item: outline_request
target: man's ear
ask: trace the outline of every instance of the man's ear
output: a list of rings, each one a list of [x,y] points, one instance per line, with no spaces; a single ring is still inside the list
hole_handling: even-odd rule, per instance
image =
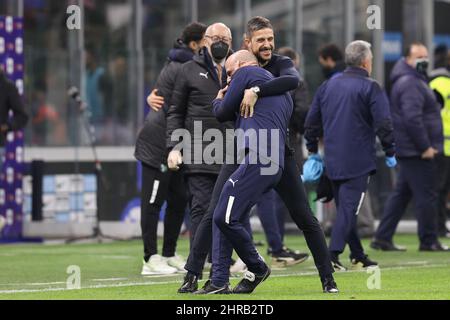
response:
[[[250,38],[249,39],[246,35],[244,39],[244,44],[247,50],[250,50],[251,41]]]
[[[194,52],[196,52],[200,50],[200,47],[198,43],[194,41],[191,41],[188,46],[189,46],[190,49]]]
[[[196,43],[194,41],[190,41],[192,42],[189,42],[188,46],[192,51],[196,51]]]

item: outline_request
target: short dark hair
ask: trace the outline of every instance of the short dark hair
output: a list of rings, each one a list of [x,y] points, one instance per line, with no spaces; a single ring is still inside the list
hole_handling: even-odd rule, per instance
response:
[[[283,47],[278,49],[278,53],[279,55],[288,57],[293,61],[300,58],[300,56],[293,48],[289,47]]]
[[[183,43],[187,45],[189,45],[190,42],[194,41],[196,42],[202,40],[206,31],[207,27],[207,26],[201,23],[197,22],[193,22],[186,26],[182,33],[181,38],[180,38]]]
[[[254,32],[265,29],[272,29],[273,31],[273,27],[269,19],[259,16],[257,16],[250,19],[247,24],[247,29],[246,34],[250,39]]]
[[[416,41],[413,42],[406,46],[404,53],[404,57],[410,57],[412,48],[415,46],[421,46],[425,47],[425,46],[422,42]]]
[[[335,62],[339,61],[343,61],[343,53],[341,49],[336,45],[331,43],[332,44],[328,44],[321,46],[318,52],[319,56],[323,58],[324,59],[330,58]]]

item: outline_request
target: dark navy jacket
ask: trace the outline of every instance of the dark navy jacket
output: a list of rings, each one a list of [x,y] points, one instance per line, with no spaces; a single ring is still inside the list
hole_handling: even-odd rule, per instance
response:
[[[325,164],[329,178],[333,180],[345,180],[375,173],[376,167],[375,141],[377,134],[388,157],[395,154],[392,124],[389,109],[389,102],[384,92],[376,81],[372,80],[364,69],[358,68],[347,68],[343,73],[334,76],[320,87],[316,94],[305,124],[306,130],[305,136],[308,150],[314,153],[318,152],[318,143],[323,130],[325,149]]]
[[[271,59],[268,64],[263,67],[263,68],[271,73],[276,78],[268,82],[259,86],[260,90],[259,97],[265,97],[283,94],[288,91],[291,91],[292,96],[302,83],[300,75],[293,62],[290,58],[276,54],[273,54]],[[289,135],[286,141],[286,148],[288,153],[293,154],[294,150],[290,146]],[[294,117],[298,115],[295,109],[291,118],[291,122],[297,120]]]
[[[429,147],[433,147],[441,152],[443,148],[443,131],[440,111],[440,107],[432,90],[429,88],[426,77],[422,75],[410,66],[402,58],[395,66],[391,74],[391,80],[393,84],[391,94],[391,110],[395,132],[395,136],[397,153],[399,157],[414,157],[421,156]]]
[[[255,107],[253,117],[245,119],[240,116],[240,105],[244,95],[244,91],[249,88],[260,85],[274,79],[273,75],[269,72],[259,67],[241,67],[233,76],[228,90],[223,100],[218,99],[214,100],[213,105],[214,114],[220,122],[236,120],[235,128],[245,130],[254,129],[257,133],[262,129],[268,130],[267,139],[263,143],[267,145],[268,152],[264,151],[262,155],[270,155],[271,145],[272,147],[270,130],[277,130],[279,134],[277,145],[279,157],[276,160],[278,165],[283,169],[284,163],[285,146],[289,121],[292,114],[293,104],[291,96],[287,93],[280,95],[259,98]],[[252,147],[247,144],[240,145],[246,148]],[[252,150],[254,151],[261,155],[259,150]],[[236,150],[239,152],[243,150]]]

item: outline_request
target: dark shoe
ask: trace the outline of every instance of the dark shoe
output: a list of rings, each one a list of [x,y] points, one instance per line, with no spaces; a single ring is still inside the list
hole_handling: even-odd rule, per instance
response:
[[[194,293],[198,288],[198,278],[197,276],[193,274],[188,272],[185,277],[182,286],[179,288],[178,293]]]
[[[301,253],[297,251],[294,251],[284,247],[281,252],[277,253],[272,253],[272,266],[275,267],[285,267],[294,265],[299,264],[305,261],[309,258],[309,254],[305,253]]]
[[[244,275],[244,279],[241,280],[236,286],[233,290],[233,293],[238,294],[248,294],[252,293],[259,284],[264,281],[270,276],[271,270],[267,265],[266,268],[267,268],[265,272],[261,274],[255,274],[249,271],[247,271]]]
[[[265,245],[263,241],[259,240],[258,241],[254,241],[254,246],[256,247],[260,247]]]
[[[428,252],[445,252],[450,251],[449,247],[446,246],[441,244],[441,243],[438,242],[430,246],[420,245],[419,251]]]
[[[283,245],[282,250],[292,254],[300,254],[302,253],[298,250],[294,250],[289,248],[285,246],[284,247]],[[268,247],[267,251],[267,255],[272,256],[273,252],[272,248]]]
[[[227,284],[221,287],[215,287],[209,279],[202,288],[194,293],[196,295],[203,295],[222,294],[230,294],[233,292],[232,291],[229,284]]]
[[[323,280],[322,279],[323,292],[326,293],[330,293],[334,294],[339,293],[339,291],[337,287],[337,285],[332,276]]]
[[[369,259],[367,255],[363,256],[365,257],[359,258],[351,258],[352,268],[357,270],[360,269],[365,269],[370,267],[374,267],[378,266],[378,263]]]
[[[407,250],[406,247],[398,246],[390,242],[382,240],[374,239],[369,246],[375,250],[388,251],[402,251],[402,252]]]
[[[305,253],[302,253],[298,250],[291,249],[285,246],[284,245],[283,250],[291,254],[296,255],[303,254]]]
[[[338,258],[332,258],[332,261],[331,259],[333,269],[337,272],[342,272],[347,271],[347,268],[343,266],[340,262]]]

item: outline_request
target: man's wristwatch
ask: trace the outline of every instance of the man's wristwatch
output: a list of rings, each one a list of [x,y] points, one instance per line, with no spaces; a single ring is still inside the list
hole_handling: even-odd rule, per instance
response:
[[[254,93],[259,97],[260,89],[258,86],[254,86],[256,87],[252,87],[250,90]]]

